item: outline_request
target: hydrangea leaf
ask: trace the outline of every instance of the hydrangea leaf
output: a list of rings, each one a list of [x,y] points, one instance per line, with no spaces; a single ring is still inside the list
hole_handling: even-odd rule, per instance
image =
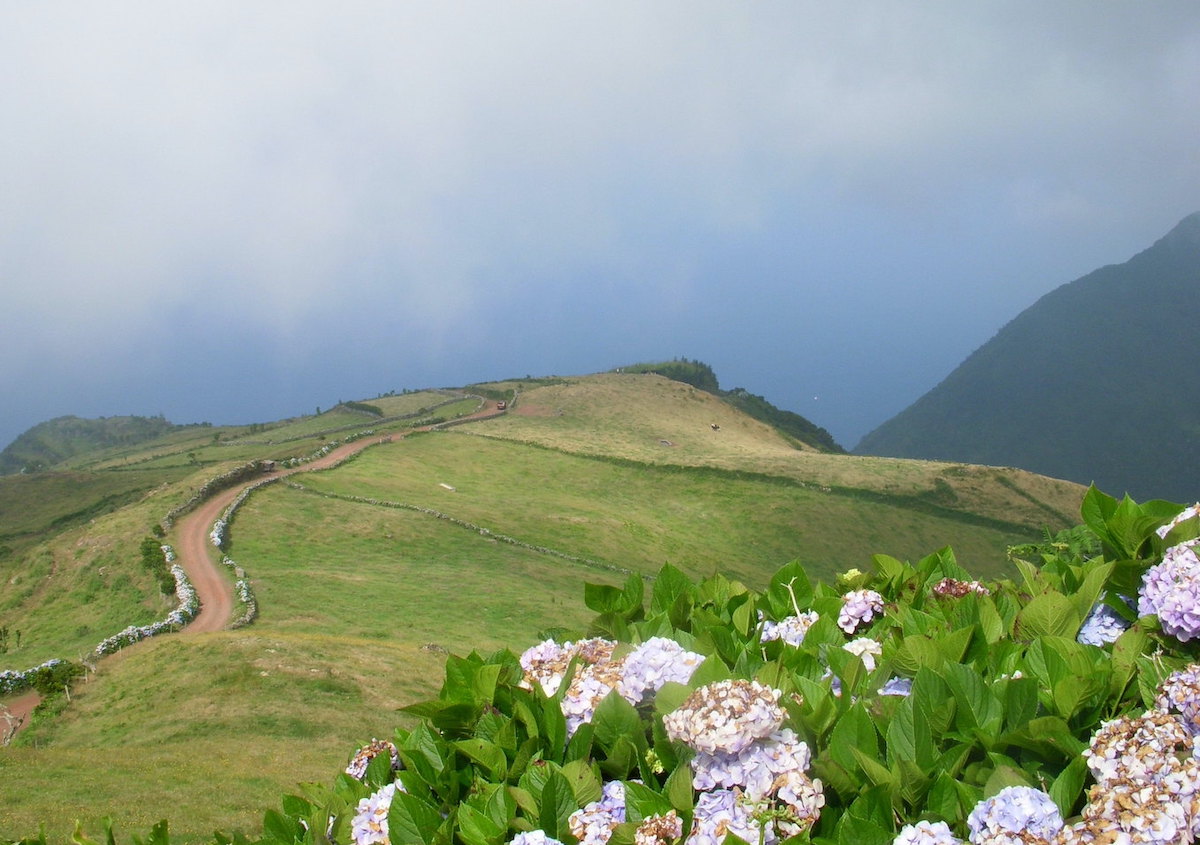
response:
[[[397,790],[393,796],[388,814],[388,832],[391,845],[422,845],[435,841],[435,834],[442,821],[441,815],[436,808],[413,795]]]
[[[549,837],[563,841],[570,836],[568,817],[579,808],[570,784],[558,770],[551,772],[545,781],[539,797],[539,826]]]

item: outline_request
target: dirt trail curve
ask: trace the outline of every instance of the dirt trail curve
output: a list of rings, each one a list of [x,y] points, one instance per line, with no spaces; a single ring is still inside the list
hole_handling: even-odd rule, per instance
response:
[[[241,492],[259,479],[222,491],[185,516],[178,524],[176,553],[178,561],[192,582],[201,606],[198,614],[184,630],[189,633],[202,633],[219,631],[229,622],[234,602],[233,587],[209,555],[211,529],[215,521]],[[404,436],[397,434],[374,438],[367,438],[337,447],[321,458],[298,468],[266,473],[261,478],[282,477],[296,473],[328,468],[370,445]],[[486,400],[480,410],[461,419],[482,419],[500,414],[495,401]]]
[[[200,607],[198,614],[183,630],[188,633],[208,633],[222,630],[231,618],[234,602],[233,586],[210,556],[210,531],[217,518],[246,487],[263,479],[327,468],[368,446],[404,436],[400,433],[376,438],[367,438],[337,447],[321,458],[297,468],[266,473],[261,478],[220,492],[183,517],[177,525],[176,546],[177,559],[195,588]],[[32,711],[41,700],[36,692],[30,691],[8,701],[6,705],[12,716],[27,724]],[[479,411],[461,419],[465,420],[482,419],[502,413],[494,401],[486,400]],[[7,734],[7,720],[0,720],[0,740]],[[428,430],[431,426],[416,430]]]

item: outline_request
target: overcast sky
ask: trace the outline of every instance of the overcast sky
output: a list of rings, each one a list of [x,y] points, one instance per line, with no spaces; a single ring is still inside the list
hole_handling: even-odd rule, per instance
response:
[[[52,416],[165,415],[174,422],[244,423],[275,419],[382,392],[518,376],[588,373],[642,360],[693,357],[714,365],[723,387],[742,386],[829,429],[846,448],[931,388],[1015,315],[1055,287],[1146,248],[1200,205],[1200,4],[1183,2],[602,2],[360,3],[264,2],[0,3],[0,445]]]

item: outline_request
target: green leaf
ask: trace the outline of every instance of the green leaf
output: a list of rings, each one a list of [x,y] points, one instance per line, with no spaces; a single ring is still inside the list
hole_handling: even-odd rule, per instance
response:
[[[432,806],[415,796],[397,789],[393,796],[388,815],[388,825],[389,839],[392,845],[423,845],[434,840],[434,835],[442,821],[440,813]]]
[[[834,727],[830,736],[828,752],[839,764],[849,772],[860,771],[858,756],[865,755],[875,760],[879,759],[878,735],[873,722],[861,702],[856,702],[845,712]]]
[[[1084,794],[1084,787],[1088,774],[1088,767],[1085,758],[1078,756],[1067,765],[1050,786],[1048,793],[1058,807],[1063,818],[1071,817]]]
[[[1003,715],[1003,706],[977,672],[970,666],[948,662],[942,669],[942,677],[950,688],[956,700],[956,724],[959,730],[965,733],[977,732],[986,744],[999,733]]]
[[[693,787],[693,779],[691,767],[688,763],[682,763],[676,767],[668,777],[665,784],[664,791],[666,797],[671,806],[682,816],[687,816],[692,812],[695,795]]]
[[[578,759],[567,763],[562,768],[562,774],[571,785],[576,801],[581,807],[602,799],[602,785],[593,768],[586,760]]]
[[[458,834],[467,845],[498,845],[503,842],[507,831],[507,824],[499,825],[484,813],[465,803],[458,807],[456,818],[458,829]],[[389,816],[389,834],[391,826]]]
[[[616,690],[611,690],[595,709],[591,722],[594,732],[594,738],[601,748],[606,750],[611,748],[619,738],[641,738],[645,735],[641,719],[635,707],[623,698]]]
[[[477,739],[468,739],[451,743],[451,747],[459,751],[483,769],[489,780],[496,782],[503,782],[507,776],[507,758],[502,749],[493,743]]]
[[[777,571],[772,578],[766,593],[767,600],[774,616],[780,618],[806,611],[809,607],[813,597],[813,589],[803,565],[795,559]]]
[[[689,602],[694,594],[694,588],[691,581],[683,572],[669,564],[665,564],[658,572],[653,587],[650,606],[652,615],[669,615],[676,603],[682,598],[687,598]]]
[[[1016,625],[1016,633],[1021,639],[1031,640],[1042,636],[1074,637],[1082,624],[1083,616],[1076,609],[1073,601],[1066,596],[1056,592],[1046,592],[1033,598],[1018,615]]]
[[[568,823],[569,816],[579,808],[570,784],[559,771],[551,771],[542,788],[539,803],[539,825],[548,837],[564,841],[570,834]]]
[[[630,822],[637,822],[654,815],[664,814],[672,809],[672,805],[669,799],[665,796],[643,784],[630,781],[625,783],[625,798],[626,820]]]

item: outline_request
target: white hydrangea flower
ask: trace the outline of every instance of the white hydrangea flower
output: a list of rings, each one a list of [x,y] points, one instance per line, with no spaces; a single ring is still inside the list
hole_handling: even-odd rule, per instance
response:
[[[860,637],[844,645],[843,650],[859,656],[868,672],[873,672],[877,666],[875,658],[882,656],[882,644],[878,641],[868,637]]]
[[[632,704],[637,705],[649,694],[656,693],[667,682],[687,683],[696,669],[704,659],[703,655],[685,650],[680,644],[666,637],[654,637],[641,644],[625,657],[617,688],[620,695]]]
[[[610,661],[616,642],[596,638],[574,642],[567,642],[561,645],[549,639],[526,650],[520,657],[520,663],[524,672],[522,686],[530,690],[534,682],[538,683],[547,696],[554,696],[563,680],[563,676],[570,661],[577,657],[586,665]]]
[[[713,754],[736,754],[758,739],[767,737],[782,725],[784,714],[778,703],[781,692],[753,681],[736,679],[716,682],[696,690],[679,708],[664,717],[664,726],[669,738],[685,743],[695,750]]]
[[[904,826],[893,841],[893,845],[962,845],[962,841],[953,835],[946,822],[931,822],[923,820],[913,824]]]
[[[1105,722],[1093,738],[1084,756],[1097,784],[1104,787],[1123,782],[1142,784],[1181,784],[1175,789],[1181,798],[1191,798],[1200,784],[1200,764],[1194,756],[1195,741],[1178,716],[1159,710],[1151,710],[1139,717],[1122,717]]]
[[[394,794],[397,789],[404,791],[403,785],[393,781],[359,802],[351,826],[351,834],[354,845],[390,845],[388,830],[388,814]]]
[[[864,589],[851,591],[842,596],[843,605],[839,613],[838,626],[848,634],[853,634],[861,624],[868,622],[884,609],[884,601],[881,594],[873,590]]]
[[[1176,845],[1193,842],[1195,808],[1181,802],[1166,786],[1122,782],[1105,786],[1094,785],[1089,792],[1089,801],[1082,813],[1082,820],[1071,829],[1075,842],[1099,845],[1106,843],[1129,843],[1133,845]]]
[[[682,822],[675,810],[670,810],[666,814],[649,816],[640,823],[635,832],[634,839],[635,845],[667,845],[676,841],[682,834]]]
[[[591,722],[595,709],[601,702],[617,685],[621,676],[623,661],[610,661],[586,665],[573,678],[565,696],[561,699],[560,706],[566,719],[567,735],[572,737],[580,725]]]
[[[760,641],[765,642],[780,640],[792,646],[799,646],[803,641],[808,631],[819,618],[818,614],[812,610],[798,615],[786,617],[778,622],[763,620]]]
[[[819,818],[821,809],[826,804],[821,781],[809,778],[805,773],[797,770],[791,770],[780,776],[776,783],[775,792],[775,799],[787,811],[785,816],[777,820],[780,833],[786,837],[796,836],[812,827]]]

